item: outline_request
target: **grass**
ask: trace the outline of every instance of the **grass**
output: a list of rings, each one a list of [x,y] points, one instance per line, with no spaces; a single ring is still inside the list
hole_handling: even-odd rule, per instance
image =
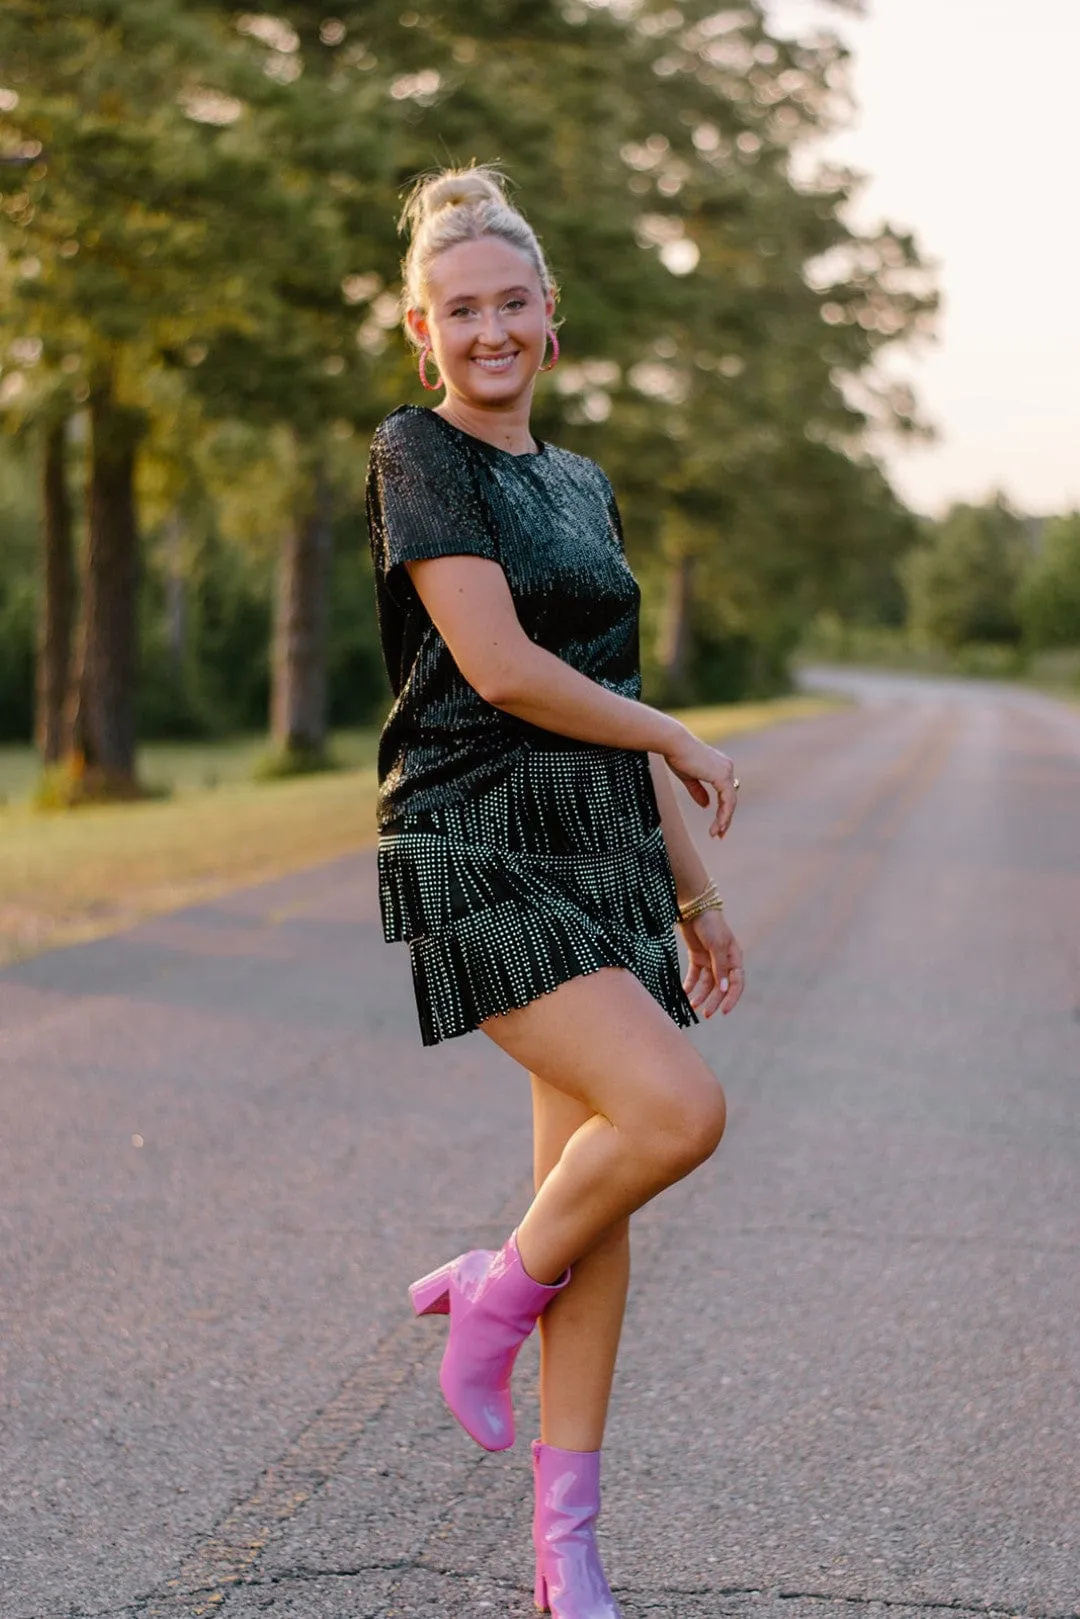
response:
[[[249,771],[265,744],[262,737],[212,745],[146,745],[139,760],[147,780],[171,784],[174,797],[122,805],[85,807],[71,813],[36,815],[25,802],[0,809],[0,964],[119,930],[149,915],[169,911],[238,887],[325,862],[375,843],[376,729],[335,735],[335,752],[349,768],[269,783],[252,783]],[[797,696],[768,702],[682,710],[680,716],[698,735],[712,742],[784,721],[814,716],[840,706],[834,699]],[[21,756],[29,750],[4,749],[0,755],[2,790],[25,797],[33,788],[37,766]]]
[[[266,733],[232,737],[221,741],[179,742],[149,742],[139,745],[139,772],[148,785],[182,795],[251,781],[257,763],[267,750]],[[0,745],[0,808],[29,799],[37,784],[41,768],[35,751],[27,745]],[[331,750],[346,768],[356,769],[374,764],[378,733],[377,727],[334,732]]]

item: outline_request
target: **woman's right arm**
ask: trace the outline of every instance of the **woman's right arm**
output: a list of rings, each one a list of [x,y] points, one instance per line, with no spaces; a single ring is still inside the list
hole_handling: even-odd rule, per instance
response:
[[[462,554],[405,562],[409,575],[432,621],[463,675],[486,702],[531,724],[575,739],[661,754],[699,805],[709,807],[708,786],[715,789],[718,804],[709,834],[723,837],[735,808],[732,765],[728,756],[700,741],[676,719],[655,708],[608,690],[530,640],[521,626],[503,568],[489,559]]]

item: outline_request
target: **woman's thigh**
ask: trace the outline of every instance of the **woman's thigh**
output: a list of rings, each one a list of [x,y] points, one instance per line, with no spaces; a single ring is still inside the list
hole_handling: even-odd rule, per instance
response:
[[[522,1007],[486,1020],[480,1028],[527,1071],[581,1110],[551,1114],[549,1144],[537,1141],[538,1163],[541,1150],[548,1167],[553,1140],[575,1118],[574,1128],[593,1114],[600,1114],[618,1128],[634,1132],[654,1128],[661,1130],[719,1114],[722,1131],[723,1094],[716,1077],[683,1032],[628,969],[607,967],[573,978]]]

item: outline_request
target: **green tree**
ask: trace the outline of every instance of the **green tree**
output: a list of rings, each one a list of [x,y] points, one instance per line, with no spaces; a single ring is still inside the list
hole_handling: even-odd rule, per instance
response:
[[[292,274],[302,287],[307,263],[336,267],[336,215],[314,185],[301,184],[274,151],[275,116],[287,89],[264,71],[253,41],[172,0],[148,8],[128,0],[103,0],[60,16],[34,0],[24,0],[0,14],[0,54],[7,78],[0,137],[16,158],[32,160],[5,196],[5,229],[20,276],[4,322],[31,358],[23,378],[27,415],[64,389],[89,408],[90,438],[84,582],[66,742],[73,761],[111,790],[134,790],[136,608],[140,568],[139,528],[134,489],[140,445],[151,425],[156,381],[163,366],[199,367],[211,340],[229,332],[240,341],[283,320],[281,290]]]
[[[1025,524],[1001,494],[985,506],[955,504],[941,521],[929,526],[927,542],[917,548],[903,561],[902,574],[909,604],[909,624],[915,635],[952,652],[970,642],[1016,643],[1021,633],[1016,598],[1027,546]]]
[[[912,424],[912,401],[874,380],[876,355],[927,321],[934,297],[914,244],[902,231],[859,237],[844,222],[853,176],[807,172],[808,143],[845,116],[844,56],[836,41],[790,42],[771,35],[759,4],[717,14],[709,0],[563,8],[522,0],[437,0],[421,14],[378,0],[334,8],[287,1],[270,16],[224,5],[100,0],[60,17],[38,0],[15,0],[0,18],[0,55],[13,74],[0,139],[29,166],[6,182],[4,235],[15,280],[4,332],[22,345],[23,408],[81,408],[112,379],[115,425],[130,429],[133,476],[153,544],[144,634],[163,677],[177,646],[175,562],[157,563],[158,545],[189,558],[194,649],[200,592],[228,574],[222,546],[248,546],[246,527],[280,542],[271,703],[277,744],[317,755],[324,737],[326,668],[371,669],[368,620],[347,655],[328,590],[331,527],[347,528],[358,497],[366,433],[401,397],[421,397],[395,326],[399,244],[392,227],[401,188],[419,171],[449,160],[504,159],[565,285],[564,363],[537,396],[538,429],[602,460],[622,495],[633,561],[646,580],[652,663],[670,691],[775,683],[802,621],[831,589],[855,601],[897,539],[896,506],[861,445],[867,426]],[[235,433],[261,473],[218,478],[200,450]],[[138,539],[118,497],[112,530],[137,557]],[[116,611],[131,623],[133,584]],[[148,491],[168,465],[160,499]]]
[[[76,585],[73,522],[67,463],[68,414],[61,412],[39,424],[44,441],[39,460],[41,471],[41,558],[37,640],[34,736],[42,763],[52,766],[62,757],[64,709],[67,693],[76,602]]]
[[[625,333],[637,354],[622,360],[608,425],[591,432],[631,505],[630,538],[639,552],[662,560],[667,584],[655,579],[658,693],[663,700],[694,696],[712,667],[712,690],[733,696],[748,679],[774,685],[808,615],[847,573],[849,547],[866,555],[866,530],[857,531],[851,514],[873,508],[876,532],[894,528],[895,498],[860,446],[868,428],[908,431],[917,425],[909,394],[882,381],[874,369],[881,349],[927,328],[937,299],[911,236],[888,228],[862,237],[846,221],[856,176],[807,167],[811,142],[845,116],[845,54],[834,39],[794,43],[771,36],[759,7],[717,15],[705,1],[673,11],[648,6],[636,42],[619,157],[634,199],[638,261],[657,267],[666,287],[652,300],[650,317]],[[606,415],[595,367],[581,366],[580,414]]]
[[[1061,647],[1080,647],[1080,512],[1074,511],[1048,521],[1043,529],[1039,545],[1024,571],[1019,590],[1018,611],[1026,643],[1037,650]]]

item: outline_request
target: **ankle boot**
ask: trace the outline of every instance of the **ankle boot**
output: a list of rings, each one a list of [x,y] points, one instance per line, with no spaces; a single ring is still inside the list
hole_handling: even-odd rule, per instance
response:
[[[535,1603],[539,1609],[551,1611],[552,1619],[621,1619],[620,1610],[612,1594],[599,1557],[595,1539],[595,1523],[600,1507],[600,1451],[578,1453],[532,1442],[535,1492],[533,1538],[536,1555]]]
[[[524,1271],[513,1233],[500,1251],[476,1250],[465,1253],[410,1286],[409,1293],[416,1314],[450,1314],[450,1331],[440,1370],[440,1385],[451,1412],[477,1443],[491,1452],[510,1448],[514,1442],[514,1423],[510,1389],[511,1374],[519,1349],[534,1327],[539,1315],[570,1279],[569,1269],[555,1285],[538,1284]]]

